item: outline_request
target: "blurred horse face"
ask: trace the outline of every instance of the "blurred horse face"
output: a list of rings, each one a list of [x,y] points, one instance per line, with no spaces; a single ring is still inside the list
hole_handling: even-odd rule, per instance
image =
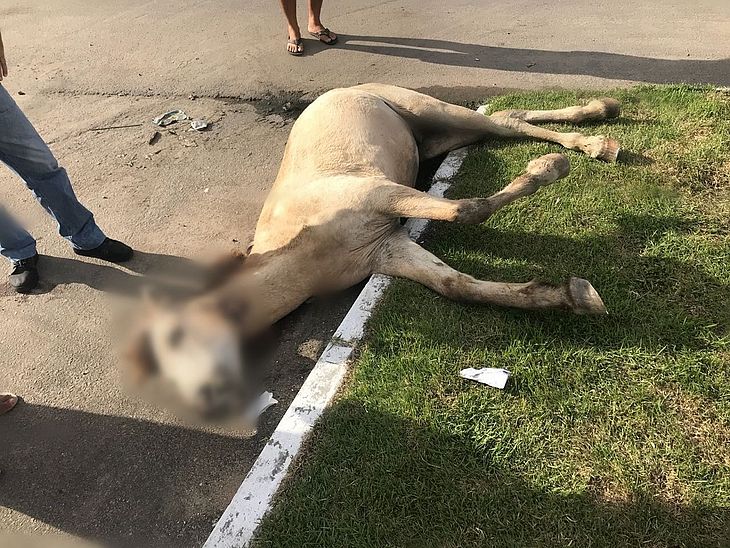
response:
[[[192,302],[177,310],[168,310],[155,307],[133,345],[132,360],[144,376],[158,375],[167,384],[173,387],[177,395],[185,405],[205,417],[223,416],[241,410],[244,405],[245,383],[239,334],[235,326],[220,308],[208,302]]]

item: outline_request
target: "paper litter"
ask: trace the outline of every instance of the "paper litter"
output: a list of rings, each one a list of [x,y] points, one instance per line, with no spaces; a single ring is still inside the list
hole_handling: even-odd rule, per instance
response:
[[[483,368],[479,369],[471,368],[461,369],[459,376],[465,379],[471,380],[503,390],[510,375],[509,370],[498,368]]]
[[[252,424],[256,422],[257,420],[266,410],[279,402],[274,398],[272,393],[268,391],[264,391],[254,402],[253,401],[245,413],[245,418]]]
[[[183,121],[189,119],[187,115],[184,111],[177,109],[167,112],[153,119],[153,124],[154,124],[160,127],[166,127],[179,121]]]

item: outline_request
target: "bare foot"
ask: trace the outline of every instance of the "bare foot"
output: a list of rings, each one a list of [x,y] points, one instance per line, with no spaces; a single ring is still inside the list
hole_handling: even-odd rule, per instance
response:
[[[0,415],[4,414],[13,409],[18,402],[18,398],[16,395],[8,393],[0,393]]]
[[[318,39],[327,45],[332,45],[336,43],[338,38],[336,34],[327,28],[320,24],[318,25],[310,24],[308,28],[309,34]]]
[[[288,31],[287,52],[292,55],[299,56],[303,54],[304,50],[304,46],[299,29],[289,28]]]

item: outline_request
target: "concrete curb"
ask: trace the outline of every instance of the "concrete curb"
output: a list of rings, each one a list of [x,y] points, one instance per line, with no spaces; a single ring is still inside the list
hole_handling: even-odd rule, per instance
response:
[[[367,283],[345,317],[257,459],[202,548],[239,548],[248,546],[263,518],[270,508],[273,498],[307,435],[339,389],[345,376],[354,349],[363,336],[366,324],[392,278],[381,275],[373,275]],[[466,154],[466,148],[451,152],[444,160],[434,176],[429,194],[442,198],[460,167]],[[426,219],[409,219],[406,224],[412,239],[419,240],[428,223]]]

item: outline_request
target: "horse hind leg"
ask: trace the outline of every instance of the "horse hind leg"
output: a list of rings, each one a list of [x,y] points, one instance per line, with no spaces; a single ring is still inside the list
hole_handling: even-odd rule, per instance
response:
[[[605,97],[591,100],[584,106],[572,106],[560,109],[548,110],[506,110],[493,113],[489,117],[504,117],[515,118],[533,124],[556,122],[579,124],[588,121],[598,121],[617,118],[621,112],[620,102],[615,99]]]

